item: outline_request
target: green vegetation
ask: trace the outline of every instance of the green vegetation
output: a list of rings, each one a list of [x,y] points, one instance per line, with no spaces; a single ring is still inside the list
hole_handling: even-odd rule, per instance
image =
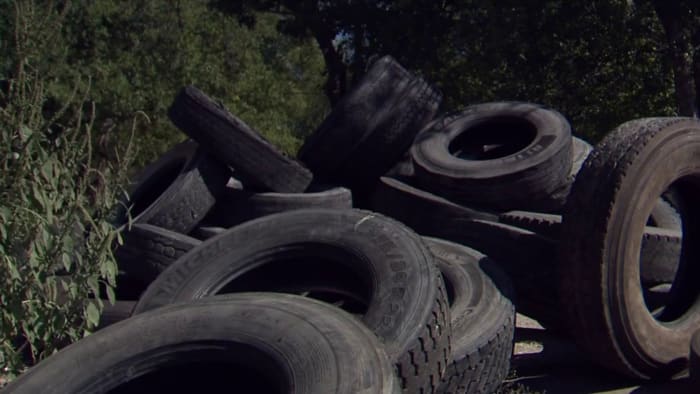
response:
[[[38,66],[47,54],[61,52],[60,44],[54,40],[65,14],[64,10],[38,7],[30,2],[18,2],[13,14],[14,41],[3,41],[3,49],[12,53],[12,78],[7,80],[0,97],[0,300],[0,374],[12,376],[66,344],[88,334],[98,323],[104,295],[113,303],[117,266],[112,253],[112,245],[118,236],[109,220],[109,214],[124,181],[128,154],[115,161],[95,160],[92,153],[93,106],[85,98],[89,81],[76,81],[66,100],[59,103],[46,96],[52,80]]]

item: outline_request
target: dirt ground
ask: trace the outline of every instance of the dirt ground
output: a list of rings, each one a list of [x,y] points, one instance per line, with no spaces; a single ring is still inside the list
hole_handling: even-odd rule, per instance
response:
[[[523,393],[572,394],[594,393],[602,394],[685,393],[700,394],[700,387],[690,388],[686,376],[670,382],[642,384],[603,369],[584,357],[570,340],[552,335],[545,330],[534,320],[519,314],[516,321],[516,340],[512,365],[516,377],[509,379],[512,384],[519,386]]]

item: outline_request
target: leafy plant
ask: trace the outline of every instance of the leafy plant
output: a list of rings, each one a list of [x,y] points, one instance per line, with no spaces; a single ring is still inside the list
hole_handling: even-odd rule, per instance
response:
[[[115,152],[118,161],[95,160],[93,152],[94,104],[85,101],[90,82],[77,80],[65,101],[57,102],[47,93],[53,75],[37,66],[47,54],[60,54],[61,42],[56,40],[66,13],[66,4],[20,0],[13,2],[13,42],[3,41],[4,51],[13,55],[12,64],[0,93],[0,306],[0,374],[11,377],[65,345],[88,334],[97,326],[103,305],[102,296],[113,302],[117,268],[111,249],[120,236],[110,223],[111,208],[116,202],[131,154],[128,148],[123,152]]]

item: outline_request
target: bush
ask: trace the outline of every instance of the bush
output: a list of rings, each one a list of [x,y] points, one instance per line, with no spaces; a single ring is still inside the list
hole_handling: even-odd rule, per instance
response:
[[[118,234],[110,223],[109,214],[120,192],[119,185],[124,184],[129,152],[114,152],[115,162],[96,159],[93,153],[93,134],[94,105],[84,101],[90,81],[74,81],[74,88],[63,103],[52,100],[48,92],[52,74],[37,67],[38,59],[61,52],[61,44],[56,40],[66,9],[46,2],[16,1],[13,5],[15,18],[10,20],[14,41],[2,41],[2,52],[12,54],[11,65],[5,71],[0,97],[0,302],[0,374],[11,377],[65,345],[90,333],[97,325],[105,296],[113,303],[117,266],[111,251]]]

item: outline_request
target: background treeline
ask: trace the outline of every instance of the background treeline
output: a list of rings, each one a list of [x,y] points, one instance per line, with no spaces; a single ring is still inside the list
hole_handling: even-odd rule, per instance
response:
[[[86,301],[89,296],[110,296],[116,269],[108,246],[119,236],[110,229],[107,211],[115,202],[127,171],[131,173],[183,138],[168,121],[166,111],[178,89],[194,83],[291,155],[377,55],[389,54],[439,87],[445,95],[442,111],[455,110],[471,104],[497,100],[521,100],[544,104],[561,111],[572,123],[575,134],[594,143],[617,124],[633,118],[663,115],[697,115],[700,84],[700,3],[694,0],[595,0],[577,1],[549,0],[516,1],[464,0],[447,1],[199,0],[0,0],[0,165],[0,265],[2,317],[0,329],[0,370],[9,375],[94,328],[102,303]],[[70,302],[56,303],[60,291],[67,293]]]

